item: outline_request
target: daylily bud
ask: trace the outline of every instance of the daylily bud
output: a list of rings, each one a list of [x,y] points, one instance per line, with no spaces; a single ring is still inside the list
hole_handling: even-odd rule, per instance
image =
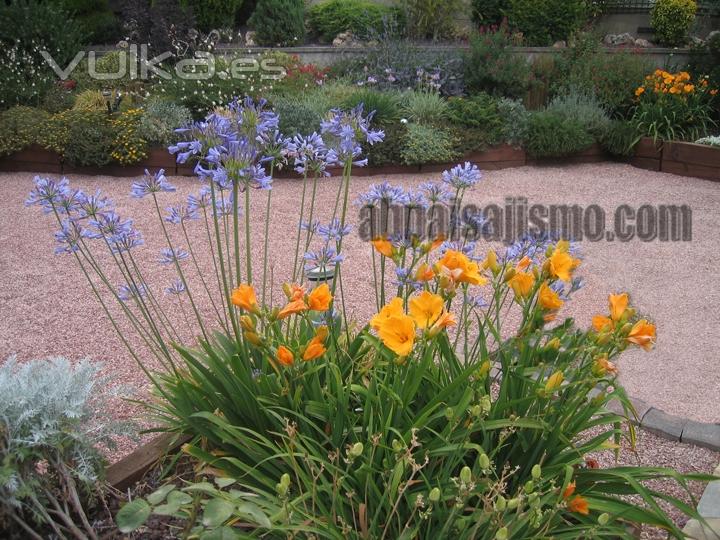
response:
[[[629,334],[633,327],[634,326],[630,323],[627,323],[622,326],[621,331],[622,334]]]
[[[547,342],[546,346],[553,349],[557,350],[561,347],[561,343],[558,337],[553,338]]]
[[[250,331],[254,331],[255,329],[255,325],[251,317],[247,315],[244,315],[240,317],[240,319],[241,327],[245,330]]]
[[[262,343],[262,338],[256,333],[251,331],[247,331],[243,334],[246,340],[256,346],[260,346]]]
[[[291,298],[292,294],[292,290],[290,284],[288,283],[283,283],[282,287],[283,291],[287,298]]]
[[[478,463],[481,469],[485,470],[489,469],[490,465],[490,460],[488,456],[484,453],[483,453],[479,456],[478,460]]]
[[[498,495],[495,501],[494,506],[495,510],[499,512],[501,512],[505,510],[507,506],[507,502],[505,498],[501,495]]]
[[[349,451],[349,455],[354,458],[359,457],[363,452],[364,447],[363,443],[359,442],[353,445]]]
[[[451,420],[454,418],[454,411],[452,407],[447,407],[445,410],[445,416],[446,420],[450,421]]]
[[[482,379],[489,373],[491,366],[491,364],[489,360],[485,360],[481,365],[478,370],[477,374],[478,378]]]
[[[600,345],[605,345],[611,341],[612,337],[612,335],[606,332],[604,332],[597,335],[596,342]]]
[[[551,257],[554,251],[554,246],[550,245],[546,248],[545,257],[547,258]]]
[[[495,536],[495,540],[507,540],[508,536],[508,531],[507,527],[502,527],[497,531]]]
[[[281,477],[280,482],[282,484],[288,486],[290,485],[290,480],[291,482],[290,476],[288,473],[284,473]]]
[[[505,272],[503,280],[506,282],[513,278],[516,274],[516,272],[514,268],[510,268]]]
[[[482,409],[480,405],[475,405],[470,408],[470,412],[471,416],[477,417],[481,416],[482,412]]]
[[[551,375],[547,380],[544,388],[546,393],[550,393],[554,391],[559,388],[562,383],[564,379],[564,375],[563,375],[562,371],[557,371]]]
[[[539,464],[535,464],[532,468],[531,473],[532,478],[536,480],[540,478],[542,473],[542,470],[540,465]]]
[[[532,271],[533,275],[536,280],[539,280],[540,276],[540,271],[538,267],[536,266],[535,265],[532,269]]]
[[[598,518],[598,523],[602,526],[606,525],[609,521],[610,517],[608,513],[602,513]]]
[[[489,395],[486,395],[481,398],[480,403],[481,410],[483,414],[486,414],[490,412],[492,405],[491,399]]]
[[[461,469],[460,475],[460,479],[466,484],[470,482],[472,478],[472,473],[471,469],[467,466],[466,466]]]
[[[430,501],[434,503],[439,501],[440,499],[441,493],[439,488],[435,487],[430,492],[428,497]]]
[[[288,486],[286,486],[281,483],[277,483],[275,487],[277,492],[278,496],[282,497],[286,495],[288,490]]]

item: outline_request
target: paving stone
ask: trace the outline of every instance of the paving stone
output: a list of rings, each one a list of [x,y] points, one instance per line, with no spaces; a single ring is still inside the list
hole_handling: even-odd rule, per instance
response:
[[[642,428],[662,437],[672,440],[680,440],[682,435],[683,429],[687,421],[686,419],[670,415],[661,410],[651,407],[643,417],[641,424]]]
[[[688,420],[683,430],[681,441],[693,444],[714,450],[720,450],[720,425],[716,424],[704,423]],[[718,501],[720,507],[720,498]]]
[[[705,518],[720,519],[720,480],[716,480],[708,484],[702,496],[697,508],[699,514]],[[714,475],[720,476],[720,465],[714,470]]]
[[[691,519],[686,525],[683,530],[687,537],[694,540],[720,540],[720,519],[711,518],[706,520],[707,524],[702,525],[697,520]]]

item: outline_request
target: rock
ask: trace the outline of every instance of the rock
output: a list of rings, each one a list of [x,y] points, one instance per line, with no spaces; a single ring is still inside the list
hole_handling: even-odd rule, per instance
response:
[[[635,38],[629,33],[623,33],[615,36],[614,45],[635,45]]]
[[[610,46],[614,45],[615,40],[616,36],[615,34],[608,34],[604,36],[603,40],[603,44]]]
[[[358,47],[362,45],[362,43],[356,39],[354,35],[351,31],[341,33],[336,36],[332,43],[333,47]]]
[[[566,41],[562,40],[558,41],[557,41],[551,46],[554,48],[566,48],[567,46],[567,45]]]
[[[691,45],[697,46],[701,46],[704,44],[704,40],[696,36],[690,36],[688,40]]]
[[[706,41],[710,41],[716,39],[720,39],[720,30],[712,30],[706,37]]]
[[[647,48],[652,47],[652,43],[645,39],[639,38],[634,41],[635,46],[642,48]]]
[[[255,37],[257,32],[253,31],[248,31],[245,36],[245,45],[248,46],[256,46]]]

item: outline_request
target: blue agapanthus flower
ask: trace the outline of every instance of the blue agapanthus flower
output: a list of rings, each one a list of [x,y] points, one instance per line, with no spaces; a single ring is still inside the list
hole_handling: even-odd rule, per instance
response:
[[[518,239],[507,247],[504,256],[507,261],[519,260],[526,256],[533,260],[534,264],[539,264],[545,256],[547,250],[556,244],[560,239],[558,234],[542,233],[528,233],[523,235]],[[579,257],[580,253],[579,243],[570,240],[569,247],[569,253],[575,257]]]
[[[40,205],[45,213],[52,212],[70,192],[69,183],[68,179],[64,177],[57,181],[50,178],[34,176],[34,187],[30,192],[25,202],[25,206]]]
[[[209,208],[212,204],[212,198],[211,191],[209,186],[203,186],[197,195],[189,195],[187,201],[187,211],[197,214],[200,209]]]
[[[398,205],[405,205],[408,200],[408,195],[401,186],[394,186],[386,181],[380,184],[372,184],[367,192],[363,194],[357,199],[356,204],[363,206],[377,206],[382,204],[387,206]]]
[[[124,302],[128,301],[135,298],[138,299],[147,295],[148,291],[147,287],[142,284],[126,284],[119,286],[117,292],[118,298]]]
[[[333,108],[330,112],[329,117],[321,122],[321,133],[328,148],[326,156],[326,161],[329,166],[342,166],[351,162],[358,167],[367,165],[367,159],[360,159],[362,153],[361,142],[371,145],[384,141],[384,131],[371,129],[370,125],[374,115],[374,111],[365,116],[363,114],[363,103],[348,111]]]
[[[478,183],[483,176],[477,166],[473,165],[466,161],[463,165],[458,165],[449,170],[442,173],[442,181],[458,189],[463,189],[471,187]]]
[[[80,243],[83,238],[87,238],[89,237],[88,233],[76,220],[64,219],[61,224],[61,229],[55,233],[55,238],[58,244],[55,249],[55,254],[70,253],[77,252],[80,248]]]
[[[306,263],[304,268],[307,270],[311,270],[317,268],[325,268],[336,265],[344,260],[344,256],[337,253],[335,249],[329,246],[325,246],[317,251],[309,251],[305,253],[303,257]]]
[[[444,185],[436,182],[425,182],[419,186],[419,189],[424,195],[431,205],[436,205],[449,204],[453,198],[453,194],[446,189]]]
[[[132,230],[132,231],[115,236],[111,247],[112,253],[122,253],[144,244],[144,241],[140,232],[136,230]]]
[[[161,169],[154,174],[150,174],[148,170],[145,170],[145,174],[142,180],[138,180],[132,184],[131,195],[136,198],[142,198],[149,194],[161,192],[173,192],[177,189],[169,183],[166,178],[164,169]]]
[[[78,215],[84,218],[86,217],[93,218],[103,212],[111,211],[112,202],[107,197],[103,196],[100,190],[96,190],[95,194],[91,195],[84,194],[82,199],[80,202],[78,210]]]
[[[161,251],[161,257],[158,261],[159,263],[167,265],[182,261],[189,258],[189,253],[185,250],[181,248],[163,248]]]
[[[174,205],[176,206],[171,206],[166,209],[168,213],[164,218],[166,222],[174,224],[180,224],[186,221],[200,219],[194,207],[183,205]]]
[[[165,293],[169,295],[173,295],[178,296],[186,291],[186,289],[182,281],[178,279],[174,280],[169,286],[165,288]]]
[[[328,225],[318,225],[317,232],[319,236],[327,241],[334,241],[339,242],[344,237],[350,234],[352,227],[348,225],[343,226],[338,218],[334,218]]]
[[[130,234],[133,230],[133,221],[130,219],[123,219],[118,214],[113,211],[98,214],[92,219],[88,220],[89,234],[89,238],[104,238],[113,243],[119,237],[123,235]]]
[[[289,157],[294,158],[295,171],[301,174],[311,174],[329,176],[330,173],[326,171],[327,153],[327,148],[321,136],[318,133],[314,132],[306,137],[297,134],[288,144],[288,149]]]

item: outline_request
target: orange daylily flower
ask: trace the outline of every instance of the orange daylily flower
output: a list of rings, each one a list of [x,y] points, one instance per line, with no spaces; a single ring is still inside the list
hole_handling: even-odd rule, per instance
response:
[[[437,264],[442,274],[448,277],[454,282],[458,282],[467,283],[473,285],[484,285],[489,281],[480,275],[478,265],[461,252],[453,250],[447,250]]]
[[[255,312],[258,310],[257,298],[253,287],[248,284],[241,284],[233,290],[231,297],[231,301],[233,305],[237,306],[246,311]]]
[[[567,499],[574,494],[576,488],[576,484],[574,480],[573,482],[570,482],[563,492],[562,497],[564,498],[562,499]]]
[[[499,270],[499,266],[497,260],[497,256],[494,250],[489,250],[486,257],[482,263],[481,262],[481,267],[483,270],[488,269],[495,273]]]
[[[408,303],[410,317],[411,316],[418,328],[425,329],[438,319],[443,310],[444,304],[442,297],[436,294],[431,293],[428,291],[423,291],[418,295],[413,296]]]
[[[320,326],[316,331],[315,335],[309,342],[303,354],[303,360],[308,361],[316,359],[322,356],[327,350],[323,343],[329,334],[327,326]]]
[[[615,375],[618,373],[618,369],[614,363],[608,360],[607,356],[601,356],[594,361],[592,371],[597,376],[602,376],[608,373]]]
[[[568,509],[569,511],[585,515],[589,515],[589,504],[587,500],[582,496],[578,495],[568,502]]]
[[[280,310],[276,319],[281,320],[291,315],[303,312],[308,310],[308,307],[305,303],[303,299],[299,299],[290,302],[284,307]]]
[[[560,241],[557,247],[549,259],[549,268],[551,276],[566,282],[571,281],[572,275],[572,271],[580,265],[580,260],[570,256],[566,249],[561,249]]]
[[[609,297],[609,306],[611,318],[614,321],[618,321],[622,317],[626,310],[628,305],[628,293],[623,293],[621,294],[611,294]]]
[[[292,366],[294,362],[294,355],[286,346],[280,345],[277,350],[277,361],[281,364],[287,366]]]
[[[596,332],[600,332],[612,329],[613,325],[613,321],[608,317],[601,315],[595,315],[592,320],[592,326]]]
[[[532,261],[528,256],[524,256],[516,265],[516,269],[518,272],[523,271],[529,267],[531,265]]]
[[[403,357],[408,355],[412,350],[415,338],[415,324],[412,318],[406,315],[403,314],[399,315],[394,315],[384,320],[379,330],[379,337],[385,345],[399,356]]]
[[[557,292],[548,286],[546,282],[543,282],[540,288],[538,296],[538,303],[543,310],[555,311],[561,308],[564,303]]]
[[[314,289],[308,296],[308,305],[311,310],[316,311],[325,311],[329,309],[333,298],[327,283],[324,283]]]
[[[303,299],[305,295],[305,288],[297,284],[293,284],[288,286],[286,293],[290,302],[291,302]]]
[[[647,320],[643,319],[635,323],[626,339],[630,342],[642,347],[644,350],[649,351],[655,343],[656,331],[655,325],[650,323]]]
[[[403,307],[403,301],[401,297],[396,297],[382,308],[379,313],[371,318],[370,325],[374,330],[379,331],[380,328],[384,321],[393,316],[404,314]]]
[[[529,296],[535,283],[535,279],[532,274],[523,272],[518,272],[508,281],[516,296],[524,298]]]
[[[434,278],[435,274],[431,267],[426,263],[421,263],[416,271],[415,276],[415,281],[424,282],[428,282]]]
[[[393,247],[391,242],[384,237],[378,237],[371,241],[373,245],[378,252],[387,257],[392,258],[394,251]]]
[[[429,331],[429,335],[433,337],[440,333],[441,330],[448,327],[453,326],[457,324],[455,317],[452,313],[448,312],[443,312],[433,324]]]

